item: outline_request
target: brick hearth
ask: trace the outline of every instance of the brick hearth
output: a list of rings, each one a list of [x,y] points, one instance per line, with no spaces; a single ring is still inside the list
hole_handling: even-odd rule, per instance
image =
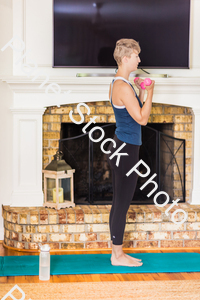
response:
[[[4,245],[16,249],[32,250],[38,251],[38,243],[48,243],[52,249],[67,249],[71,250],[82,249],[102,249],[111,248],[109,228],[109,216],[111,205],[77,205],[73,208],[68,208],[59,210],[41,207],[11,207],[2,205],[2,213],[4,220]],[[164,207],[158,207],[154,205],[131,205],[128,211],[124,236],[123,248],[155,248],[178,247],[200,247],[200,206],[194,206],[187,203],[179,203],[178,208],[184,209],[187,214],[187,219],[184,223],[179,225],[175,224],[171,221],[171,215],[176,208],[170,210],[169,216],[165,216],[165,210],[171,205],[169,204]],[[175,214],[175,221],[181,221],[183,217],[182,213]]]

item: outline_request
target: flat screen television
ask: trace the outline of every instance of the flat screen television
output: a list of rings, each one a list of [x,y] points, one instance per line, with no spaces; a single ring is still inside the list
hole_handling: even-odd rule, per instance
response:
[[[86,0],[53,0],[53,67],[104,68],[116,68],[117,65],[113,57],[116,41],[122,38],[131,38],[139,42],[141,48],[139,68],[180,68],[185,69],[189,68],[190,24],[190,0]]]

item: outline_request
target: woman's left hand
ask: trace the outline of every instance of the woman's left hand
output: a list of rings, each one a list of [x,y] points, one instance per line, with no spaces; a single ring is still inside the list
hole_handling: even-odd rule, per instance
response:
[[[140,85],[142,81],[143,83],[144,80],[140,78],[139,78],[137,79],[136,79],[134,83],[135,83],[136,87],[140,90],[138,91],[146,91],[142,89]]]

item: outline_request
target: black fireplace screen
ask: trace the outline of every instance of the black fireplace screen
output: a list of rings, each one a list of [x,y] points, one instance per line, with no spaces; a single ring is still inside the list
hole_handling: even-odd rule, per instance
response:
[[[105,134],[104,138],[99,142],[92,142],[89,137],[88,133],[92,126],[86,129],[87,133],[83,134],[82,129],[85,124],[82,126],[71,123],[62,123],[61,132],[61,138],[59,142],[59,150],[63,151],[65,161],[75,170],[74,177],[74,200],[76,204],[111,204],[113,192],[112,187],[112,175],[110,167],[107,162],[106,156],[100,148],[101,143],[107,138],[113,138],[116,127],[116,125],[111,123],[95,123],[95,126],[99,126],[104,130]],[[142,144],[140,148],[140,157],[149,167],[151,171],[147,177],[138,176],[137,186],[131,204],[154,204],[153,197],[160,191],[164,191],[169,195],[170,199],[169,203],[172,203],[172,200],[180,199],[179,203],[185,201],[185,140],[176,138],[156,129],[156,124],[148,124],[148,126],[142,126]],[[159,187],[149,197],[147,196],[153,189],[155,185],[150,183],[142,190],[139,188],[155,173],[157,174],[152,180],[156,182]],[[96,140],[101,136],[101,130],[95,130],[91,136]],[[166,196],[161,195],[157,197],[157,203],[161,204],[166,201]],[[141,164],[138,171],[146,173],[146,170]],[[106,151],[110,142],[108,142],[103,146]]]

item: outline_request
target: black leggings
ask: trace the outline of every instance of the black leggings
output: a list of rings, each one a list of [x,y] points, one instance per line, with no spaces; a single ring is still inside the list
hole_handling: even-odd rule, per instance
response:
[[[118,153],[126,153],[129,155],[120,155],[119,166],[116,166],[117,156],[115,156],[111,159],[108,158],[125,142],[118,139],[115,133],[113,140],[116,142],[116,146],[114,149],[112,141],[109,145],[108,148],[112,153],[106,154],[107,160],[110,166],[112,174],[113,196],[112,205],[109,218],[109,222],[111,238],[113,245],[123,245],[123,238],[126,222],[126,215],[133,197],[135,190],[138,178],[138,174],[134,171],[127,177],[126,174],[139,160],[139,152],[140,146],[127,143]]]

